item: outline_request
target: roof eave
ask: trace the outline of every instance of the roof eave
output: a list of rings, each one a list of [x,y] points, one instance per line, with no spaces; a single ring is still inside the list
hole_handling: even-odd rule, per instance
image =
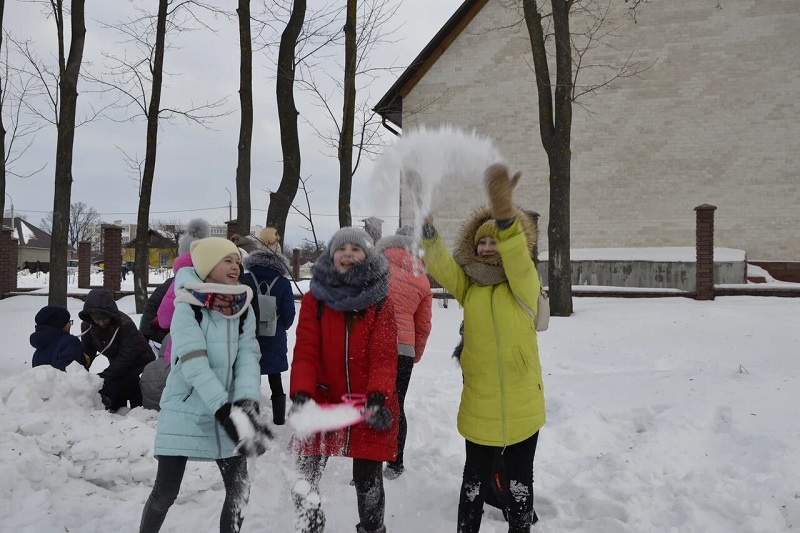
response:
[[[443,53],[480,10],[484,7],[488,0],[465,0],[462,4],[411,63],[373,108],[385,121],[389,121],[402,128],[402,100]]]

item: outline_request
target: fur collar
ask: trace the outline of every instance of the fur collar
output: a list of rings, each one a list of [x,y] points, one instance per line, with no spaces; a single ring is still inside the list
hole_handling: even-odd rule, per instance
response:
[[[310,284],[310,290],[314,297],[337,311],[362,311],[386,297],[389,288],[388,279],[389,272],[387,259],[381,253],[370,253],[364,262],[356,265],[346,272],[342,273],[335,269],[330,254],[324,253],[318,259],[313,268],[313,274]]]
[[[260,266],[273,269],[281,275],[290,273],[291,271],[289,259],[285,255],[268,250],[255,250],[244,259],[243,264],[246,269],[251,270],[253,266]]]
[[[502,258],[498,255],[491,258],[484,258],[477,255],[473,238],[478,229],[483,223],[492,218],[490,206],[485,206],[473,212],[461,228],[456,238],[453,254],[455,260],[473,280],[482,285],[491,285],[499,283],[506,279],[502,264]],[[532,219],[521,209],[516,208],[515,216],[522,226],[523,231],[526,237],[528,247],[532,257],[536,257],[538,250],[538,230]]]
[[[204,303],[196,298],[193,293],[206,293],[227,294],[234,295],[245,294],[246,301],[240,310],[234,314],[230,315],[221,315],[229,319],[238,317],[247,310],[252,300],[253,294],[251,289],[247,285],[241,284],[233,285],[213,283],[207,283],[200,280],[193,267],[184,267],[179,270],[176,276],[175,287],[176,298],[174,303],[187,303],[191,305],[205,307]]]

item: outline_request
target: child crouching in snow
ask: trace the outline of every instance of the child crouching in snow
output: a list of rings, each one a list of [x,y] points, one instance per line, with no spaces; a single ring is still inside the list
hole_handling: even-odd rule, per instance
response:
[[[246,457],[263,454],[266,441],[271,435],[259,416],[260,386],[260,349],[255,337],[255,318],[249,310],[252,293],[248,287],[238,284],[241,257],[236,245],[225,239],[212,237],[195,241],[191,246],[192,267],[183,268],[175,275],[176,302],[170,330],[173,341],[172,366],[161,400],[154,455],[158,460],[158,468],[153,490],[144,507],[139,533],[159,532],[169,509],[178,495],[187,460],[216,460],[227,491],[220,519],[220,532],[239,532],[243,519],[243,509],[249,497],[250,482],[248,478]]]

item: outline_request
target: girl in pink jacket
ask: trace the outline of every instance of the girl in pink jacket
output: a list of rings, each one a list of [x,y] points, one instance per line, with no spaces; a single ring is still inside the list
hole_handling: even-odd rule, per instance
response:
[[[191,243],[197,240],[209,237],[210,233],[210,226],[208,222],[202,219],[191,219],[187,225],[187,231],[179,240],[178,255],[173,263],[173,271],[176,275],[181,268],[193,266],[190,250]],[[174,281],[169,287],[160,304],[157,313],[158,326],[165,331],[169,331],[175,309],[175,295]],[[171,363],[171,337],[165,340],[164,358],[167,363]]]
[[[387,463],[384,475],[387,479],[396,479],[404,470],[404,448],[407,432],[407,421],[404,409],[404,399],[409,386],[413,366],[421,359],[431,330],[432,300],[431,288],[423,263],[413,252],[413,229],[405,227],[399,229],[396,235],[383,238],[376,245],[376,249],[387,257],[390,271],[389,284],[390,297],[395,304],[398,344],[398,356],[397,390],[400,409],[398,443],[398,455],[396,461]]]

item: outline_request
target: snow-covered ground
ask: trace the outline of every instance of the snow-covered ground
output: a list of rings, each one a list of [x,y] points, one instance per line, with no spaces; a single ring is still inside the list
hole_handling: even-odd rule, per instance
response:
[[[534,532],[781,532],[800,528],[800,380],[800,300],[760,297],[727,297],[704,303],[682,298],[648,299],[608,299],[576,298],[573,318],[552,318],[550,330],[539,335],[539,347],[545,376],[548,422],[541,432],[535,467],[535,507],[541,519]],[[156,423],[155,412],[137,409],[122,415],[105,413],[95,393],[100,385],[98,377],[74,368],[65,374],[48,368],[29,369],[32,349],[28,343],[35,312],[47,302],[40,296],[18,296],[0,301],[0,532],[134,532],[138,527],[139,517],[155,476],[156,462],[151,455]],[[443,309],[436,302],[432,336],[422,361],[416,366],[407,400],[409,427],[405,473],[398,480],[386,481],[386,523],[392,533],[453,532],[465,447],[455,427],[462,375],[449,356],[457,340],[461,311],[455,304]],[[294,532],[288,482],[292,475],[288,426],[281,426],[272,451],[250,463],[253,486],[243,532]],[[215,531],[225,490],[215,464],[190,462],[179,498],[166,519],[163,532]],[[349,460],[331,460],[321,484],[330,533],[353,532],[358,521]],[[503,533],[507,530],[498,511],[487,508],[481,533]],[[123,312],[134,313],[133,298],[118,301]],[[82,302],[69,298],[68,306],[75,319]]]

